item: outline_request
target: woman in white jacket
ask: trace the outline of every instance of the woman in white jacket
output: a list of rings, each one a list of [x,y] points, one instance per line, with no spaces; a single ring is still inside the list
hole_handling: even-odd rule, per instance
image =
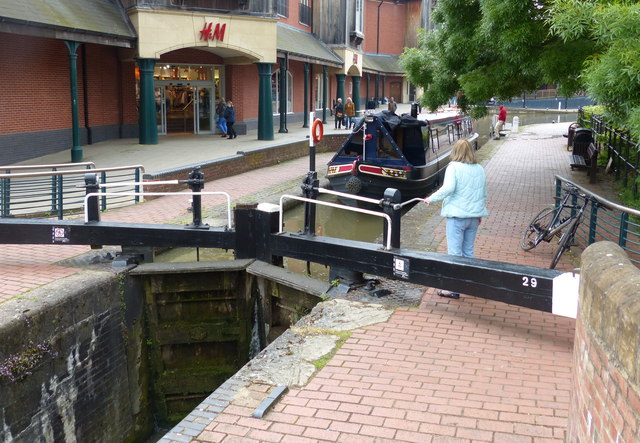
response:
[[[452,149],[443,184],[439,190],[424,200],[428,204],[443,200],[441,215],[447,218],[446,225],[446,231],[448,254],[466,257],[474,257],[474,244],[481,218],[487,216],[486,199],[487,198],[485,173],[481,165],[477,164],[475,152],[471,144],[465,140],[459,140]],[[459,293],[439,290],[437,295],[453,298],[459,298]]]

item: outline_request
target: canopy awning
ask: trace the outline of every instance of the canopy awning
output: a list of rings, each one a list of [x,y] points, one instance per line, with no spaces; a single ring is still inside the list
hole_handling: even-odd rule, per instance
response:
[[[278,22],[277,29],[277,50],[281,53],[287,53],[292,59],[337,67],[343,66],[343,61],[334,51],[312,34]]]

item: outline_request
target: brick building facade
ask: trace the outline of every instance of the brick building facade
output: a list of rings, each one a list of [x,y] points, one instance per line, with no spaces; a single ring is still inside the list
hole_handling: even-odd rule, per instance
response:
[[[258,129],[258,139],[271,140],[284,125],[306,125],[310,110],[326,121],[336,97],[352,97],[361,110],[369,97],[393,97],[399,102],[413,99],[398,63],[398,55],[414,39],[424,6],[418,0],[307,0],[234,2],[230,9],[224,1],[185,0],[180,2],[161,0],[53,0],[53,6],[41,0],[28,0],[0,8],[0,40],[4,46],[0,55],[5,85],[5,104],[0,111],[0,163],[7,165],[50,153],[111,139],[138,137],[143,144],[159,143],[158,136],[176,132],[203,135],[220,133],[216,127],[215,102],[223,97],[235,104],[238,133]],[[279,103],[286,100],[286,119],[281,119]],[[64,18],[50,12],[54,9],[66,11]]]

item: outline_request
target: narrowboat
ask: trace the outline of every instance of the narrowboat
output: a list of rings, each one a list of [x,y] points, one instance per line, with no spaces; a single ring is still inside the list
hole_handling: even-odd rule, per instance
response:
[[[403,202],[416,198],[424,198],[433,190],[442,184],[445,171],[453,144],[460,138],[466,138],[477,148],[478,135],[473,132],[473,124],[471,119],[455,113],[425,120],[406,114],[400,116],[386,110],[379,113],[365,115],[356,125],[347,139],[328,163],[327,178],[333,190],[374,199],[381,199],[386,189],[391,188],[399,190]],[[369,206],[348,198],[342,200],[348,205]]]

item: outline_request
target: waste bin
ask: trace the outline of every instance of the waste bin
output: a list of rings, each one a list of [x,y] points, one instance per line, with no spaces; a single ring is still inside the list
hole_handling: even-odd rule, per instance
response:
[[[416,118],[421,111],[421,107],[418,102],[413,102],[411,105],[410,115]]]
[[[568,129],[568,133],[567,135],[568,139],[567,150],[572,149],[573,144],[573,140],[576,128],[578,128],[578,124],[576,123],[571,123]]]
[[[592,131],[587,128],[576,128],[574,132],[572,143],[572,147],[573,155],[580,155],[586,158],[588,157],[587,151],[589,144],[593,142],[593,138]]]

